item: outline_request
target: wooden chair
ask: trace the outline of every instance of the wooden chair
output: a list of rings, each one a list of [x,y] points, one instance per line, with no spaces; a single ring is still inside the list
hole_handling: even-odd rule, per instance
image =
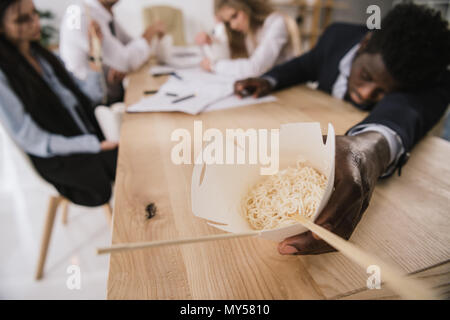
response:
[[[290,45],[292,49],[294,57],[300,56],[302,53],[302,47],[300,31],[297,23],[293,18],[288,15],[283,15],[288,32],[290,36]]]
[[[178,46],[185,46],[186,44],[184,30],[183,14],[181,10],[168,6],[153,6],[143,9],[142,13],[143,17],[144,26],[147,27],[158,21],[162,21],[166,27],[167,34],[172,36],[173,40],[173,45]]]
[[[35,277],[36,281],[42,279],[46,259],[57,211],[60,206],[62,207],[62,223],[66,226],[68,219],[68,208],[70,201],[61,196],[52,185],[43,179],[35,169],[28,157],[15,143],[0,123],[0,141],[3,155],[2,166],[7,167],[9,171],[16,170],[17,165],[16,161],[18,157],[24,161],[18,161],[24,163],[29,167],[34,179],[38,181],[42,186],[47,188],[50,192],[45,222],[41,240],[41,244],[38,262]],[[112,210],[110,204],[105,204],[103,207],[108,222],[111,227],[112,224]],[[10,179],[17,179],[17,177],[10,177],[15,175],[14,173],[8,172]],[[20,186],[16,183],[16,187]]]
[[[36,271],[35,279],[38,280],[42,279],[46,259],[49,245],[53,228],[54,223],[58,209],[61,204],[62,208],[62,223],[66,226],[68,219],[68,206],[70,201],[59,195],[51,195],[49,201],[44,228],[41,241],[41,245],[38,263]],[[112,210],[109,203],[102,206],[109,225],[112,226]]]
[[[300,31],[302,42],[302,51],[308,50],[314,46],[321,34],[331,22],[334,10],[340,10],[349,8],[347,4],[340,2],[336,2],[333,0],[295,0],[277,1],[273,0],[271,3],[276,7],[283,8],[292,12],[296,12],[297,20],[300,25]]]

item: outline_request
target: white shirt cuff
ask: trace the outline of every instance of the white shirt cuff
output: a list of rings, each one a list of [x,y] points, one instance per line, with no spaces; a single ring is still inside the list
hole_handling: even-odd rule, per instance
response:
[[[364,132],[373,131],[381,133],[384,136],[388,143],[390,151],[390,160],[388,168],[382,177],[389,175],[395,170],[396,165],[401,156],[405,151],[403,143],[399,135],[394,131],[388,127],[384,125],[378,124],[363,124],[355,127],[350,130],[347,135],[352,136],[363,133]]]
[[[267,80],[270,84],[272,88],[272,89],[276,87],[277,83],[277,80],[275,78],[268,76],[264,76],[261,78]]]

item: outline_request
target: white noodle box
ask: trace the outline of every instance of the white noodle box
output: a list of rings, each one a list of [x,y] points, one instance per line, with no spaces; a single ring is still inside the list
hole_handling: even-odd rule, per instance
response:
[[[224,231],[235,233],[244,233],[254,231],[247,221],[242,211],[242,201],[252,187],[263,179],[269,177],[260,175],[260,164],[254,165],[247,164],[225,165],[216,165],[196,164],[193,169],[191,192],[192,210],[195,216],[208,220],[208,224]],[[325,191],[317,210],[312,217],[314,221],[327,203],[333,190],[335,170],[335,132],[333,126],[329,123],[326,144],[323,144],[322,132],[319,123],[293,123],[280,126],[280,171],[290,166],[295,166],[298,159],[305,159],[307,165],[314,168],[327,177],[328,181]],[[288,226],[261,232],[260,237],[280,242],[288,237],[306,232],[306,228],[299,224]],[[203,180],[201,182],[202,172],[204,166]]]

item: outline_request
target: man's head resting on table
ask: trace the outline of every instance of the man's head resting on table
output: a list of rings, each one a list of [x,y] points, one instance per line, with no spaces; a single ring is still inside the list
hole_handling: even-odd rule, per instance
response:
[[[352,100],[359,105],[369,105],[380,101],[386,94],[396,91],[402,91],[415,90],[429,86],[436,82],[450,63],[450,32],[447,21],[442,18],[440,13],[428,8],[411,4],[395,6],[382,21],[380,29],[368,33],[361,42],[361,46],[353,62],[348,83],[348,92]]]

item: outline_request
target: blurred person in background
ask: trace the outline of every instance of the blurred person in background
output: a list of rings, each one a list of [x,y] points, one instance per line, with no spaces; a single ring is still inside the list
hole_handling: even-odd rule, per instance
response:
[[[18,146],[25,152],[40,175],[57,189],[60,194],[75,204],[87,206],[99,206],[109,202],[111,195],[111,184],[115,178],[117,151],[117,143],[106,141],[94,115],[94,108],[103,95],[100,83],[100,72],[95,64],[90,63],[83,81],[76,79],[66,69],[62,61],[51,52],[40,45],[41,33],[39,16],[32,0],[1,0],[0,5],[0,123]],[[92,38],[94,30],[90,30],[88,37]],[[88,47],[88,53],[93,49]]]
[[[262,75],[274,66],[292,59],[295,54],[287,24],[284,15],[274,10],[267,0],[220,0],[216,7],[216,18],[219,23],[215,29],[215,35],[211,36],[203,32],[196,35],[196,43],[202,46],[215,44],[215,57],[206,58],[201,62],[202,69],[222,75],[232,76],[236,78],[254,77]],[[222,52],[219,51],[222,46]]]
[[[140,38],[132,39],[117,21],[113,9],[120,0],[80,0],[81,4],[68,7],[67,11],[62,21],[60,31],[60,54],[68,69],[79,79],[84,79],[89,69],[89,63],[96,58],[89,51],[89,30],[94,29],[96,34],[102,38],[101,44],[103,71],[107,89],[107,104],[123,101],[124,93],[122,82],[126,74],[141,67],[155,51],[156,40],[164,35],[164,26],[163,22],[158,22],[146,29]]]

